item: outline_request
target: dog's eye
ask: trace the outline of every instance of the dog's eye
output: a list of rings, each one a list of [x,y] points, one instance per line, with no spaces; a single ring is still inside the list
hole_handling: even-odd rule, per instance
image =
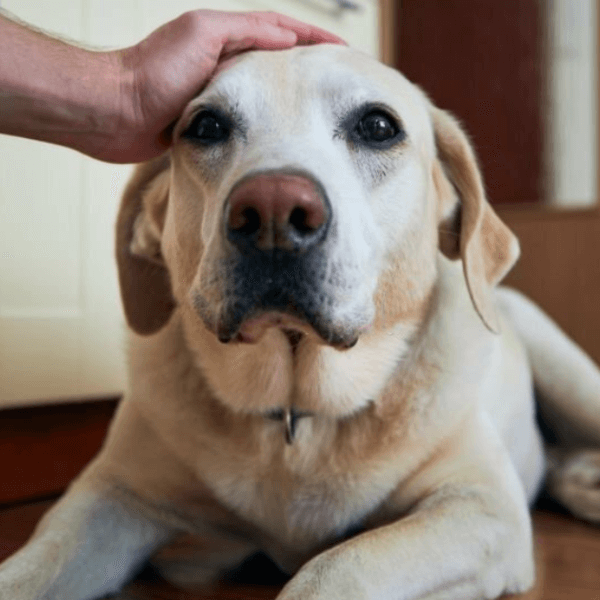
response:
[[[362,117],[359,121],[356,127],[356,133],[361,140],[367,144],[376,146],[383,143],[391,141],[399,135],[400,129],[395,120],[384,112],[380,110],[373,110]]]
[[[187,138],[195,140],[207,145],[215,144],[226,141],[229,137],[231,129],[230,124],[227,119],[211,111],[201,111],[194,119],[184,134]]]

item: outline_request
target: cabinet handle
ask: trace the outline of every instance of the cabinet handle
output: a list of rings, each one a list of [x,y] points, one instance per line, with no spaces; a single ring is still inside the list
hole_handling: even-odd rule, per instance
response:
[[[328,0],[328,3],[323,0],[296,0],[302,3],[313,7],[313,8],[321,10],[331,14],[338,15],[344,11],[360,11],[365,7],[360,3],[354,0]],[[332,7],[327,9],[327,3]]]
[[[351,0],[333,0],[338,6],[341,10],[358,10],[362,9],[362,6],[358,3]]]

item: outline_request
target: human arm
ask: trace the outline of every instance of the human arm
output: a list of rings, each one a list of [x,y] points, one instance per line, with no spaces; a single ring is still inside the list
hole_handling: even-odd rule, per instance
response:
[[[67,146],[99,159],[111,162],[139,162],[159,155],[170,145],[169,126],[179,115],[189,100],[197,94],[213,73],[219,61],[238,52],[251,49],[282,49],[297,45],[323,42],[340,43],[340,39],[322,30],[276,13],[233,13],[199,10],[184,14],[159,28],[135,46],[119,50],[99,52],[72,45],[39,32],[0,14],[0,125],[0,133],[26,137]]]

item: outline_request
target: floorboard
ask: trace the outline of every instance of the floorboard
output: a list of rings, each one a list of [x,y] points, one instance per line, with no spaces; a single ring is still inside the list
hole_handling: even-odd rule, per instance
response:
[[[555,510],[543,508],[534,511],[533,516],[538,564],[538,579],[535,589],[526,595],[510,597],[521,600],[600,600],[600,528],[582,522]],[[273,600],[280,589],[281,585],[254,585],[221,582],[213,587],[196,593],[184,592],[173,587],[146,571],[119,596],[119,600]],[[0,560],[15,552],[27,539],[42,514],[52,504],[53,499],[0,508]]]

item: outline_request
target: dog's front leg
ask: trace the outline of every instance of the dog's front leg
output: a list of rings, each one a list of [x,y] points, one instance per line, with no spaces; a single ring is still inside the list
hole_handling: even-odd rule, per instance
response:
[[[462,461],[455,454],[446,465],[438,465],[429,473],[423,473],[419,491],[420,501],[403,517],[386,525],[365,532],[312,558],[284,588],[276,600],[479,600],[496,598],[504,593],[517,593],[525,591],[534,583],[534,568],[530,519],[526,501],[517,476],[503,449],[499,446],[490,452],[482,451],[477,443],[468,450],[468,460]]]
[[[364,533],[315,557],[304,566],[283,590],[276,600],[479,600],[496,598],[505,592],[523,592],[533,583],[532,549],[527,531],[519,531],[520,527],[514,519],[505,521],[506,511],[493,506],[486,493],[473,487],[452,488],[448,487],[431,496],[410,515],[397,522]]]
[[[150,554],[167,540],[172,532],[167,527],[144,516],[141,509],[125,503],[109,489],[101,492],[75,486],[42,519],[29,542],[0,566],[0,600],[91,600],[117,592],[131,577]]]

